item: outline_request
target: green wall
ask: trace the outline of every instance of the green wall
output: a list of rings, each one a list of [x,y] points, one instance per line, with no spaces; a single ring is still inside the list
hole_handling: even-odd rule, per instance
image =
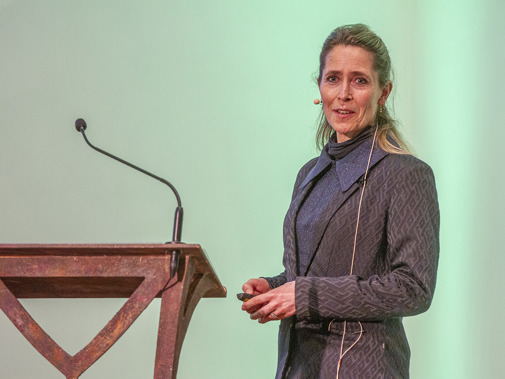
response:
[[[311,101],[319,95],[313,80],[321,44],[331,30],[341,24],[366,22],[384,39],[390,50],[396,72],[395,95],[396,113],[417,155],[433,167],[437,179],[442,220],[440,265],[437,292],[431,309],[425,314],[404,320],[412,349],[411,378],[500,378],[505,330],[501,325],[503,286],[500,275],[504,270],[503,195],[505,178],[500,164],[503,155],[504,123],[505,3],[501,1],[437,1],[373,0],[300,2],[288,1],[76,1],[0,0],[0,243],[89,243],[164,242],[170,239],[175,201],[166,187],[90,150],[72,125],[77,117],[86,118],[90,141],[172,181],[180,191],[185,211],[183,241],[202,244],[229,295],[226,299],[204,299],[197,308],[184,343],[178,378],[273,378],[276,362],[276,324],[260,325],[249,320],[234,295],[247,278],[262,275],[273,275],[281,271],[282,223],[296,173],[302,164],[317,154],[313,139],[318,108]],[[82,349],[124,302],[115,300],[22,300],[33,316],[70,354]],[[152,378],[159,304],[154,302],[132,327],[82,378]],[[5,379],[62,377],[0,313],[0,378]]]

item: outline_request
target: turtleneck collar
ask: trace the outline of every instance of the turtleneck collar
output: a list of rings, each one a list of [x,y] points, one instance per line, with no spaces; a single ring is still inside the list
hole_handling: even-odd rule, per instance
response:
[[[367,126],[355,137],[340,143],[337,142],[337,138],[336,133],[332,134],[327,145],[323,148],[332,160],[339,160],[343,158],[352,151],[356,148],[365,140],[370,137],[374,133],[375,129],[373,126]]]
[[[324,147],[315,165],[301,184],[302,188],[322,172],[333,163],[335,167],[342,191],[346,191],[365,173],[368,162],[370,149],[372,148],[374,127],[364,129],[358,136],[339,145],[345,144],[353,147],[347,152],[348,147],[344,147],[345,153],[342,158],[335,160],[329,155],[328,146],[331,142]],[[389,154],[381,149],[377,141],[375,142],[370,163],[370,168],[387,155]]]

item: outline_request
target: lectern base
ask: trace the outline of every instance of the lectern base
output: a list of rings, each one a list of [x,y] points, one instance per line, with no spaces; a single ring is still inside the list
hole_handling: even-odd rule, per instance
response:
[[[175,278],[170,279],[170,255],[166,245],[0,245],[0,307],[11,321],[33,346],[68,379],[77,378],[94,363],[115,343],[152,301],[156,297],[162,297],[155,366],[154,379],[175,378],[182,344],[193,312],[201,297],[226,297],[226,290],[222,286],[199,245],[170,245],[170,250],[177,249],[181,251],[179,270]],[[85,298],[110,297],[128,297],[127,301],[90,343],[75,355],[68,354],[41,328],[20,303],[18,298],[42,298],[62,297]]]

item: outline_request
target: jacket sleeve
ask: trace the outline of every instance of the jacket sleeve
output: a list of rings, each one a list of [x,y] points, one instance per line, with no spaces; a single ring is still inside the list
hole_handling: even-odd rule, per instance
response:
[[[285,271],[280,274],[276,276],[272,277],[264,277],[262,278],[266,279],[271,289],[277,288],[278,287],[286,283],[287,282],[287,278],[286,273]]]
[[[302,319],[318,319],[322,318],[371,321],[413,315],[426,311],[430,306],[435,286],[439,249],[439,212],[434,177],[430,167],[421,162],[399,172],[392,189],[391,200],[387,211],[385,228],[387,241],[386,257],[387,273],[383,275],[374,275],[365,278],[354,275],[338,277],[297,277],[295,289],[296,315]]]

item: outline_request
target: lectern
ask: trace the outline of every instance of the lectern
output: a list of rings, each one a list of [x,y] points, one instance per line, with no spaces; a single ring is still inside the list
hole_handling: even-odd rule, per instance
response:
[[[155,363],[155,379],[175,378],[182,344],[192,314],[201,297],[226,297],[226,290],[221,284],[200,245],[180,244],[81,244],[47,245],[0,244],[0,308],[33,346],[68,379],[77,378],[94,363],[114,344],[151,302],[156,297],[161,297],[161,307]],[[90,343],[75,355],[68,354],[42,329],[19,302],[18,298],[129,298],[126,302]],[[170,280],[170,252],[175,249],[180,250],[180,262],[177,274]]]

